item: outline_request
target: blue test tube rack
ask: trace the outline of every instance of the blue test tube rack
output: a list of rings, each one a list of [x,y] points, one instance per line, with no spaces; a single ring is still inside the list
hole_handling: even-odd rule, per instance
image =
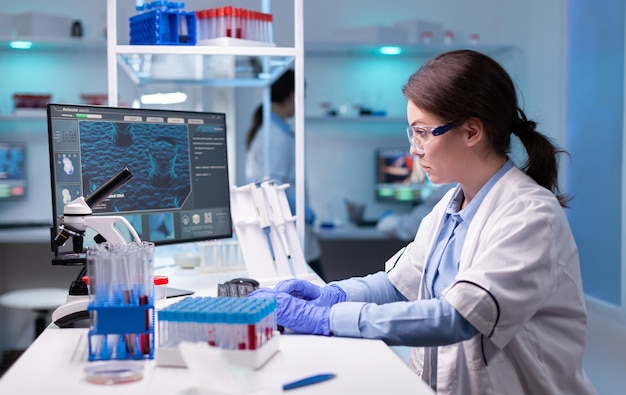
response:
[[[124,244],[102,243],[87,250],[87,260],[91,300],[87,308],[90,314],[91,323],[88,335],[88,361],[143,359],[154,359],[155,330],[154,293],[155,289],[153,277],[154,245],[150,242]]]
[[[140,13],[129,18],[130,26],[130,45],[196,45],[197,16],[194,11],[189,12],[183,11],[184,3],[154,1],[151,3],[147,3],[148,9]],[[186,29],[180,29],[185,25]]]
[[[88,334],[88,361],[154,359],[154,329],[155,317],[153,300],[146,304],[142,305],[98,306],[91,302],[87,308],[91,315],[92,324]]]

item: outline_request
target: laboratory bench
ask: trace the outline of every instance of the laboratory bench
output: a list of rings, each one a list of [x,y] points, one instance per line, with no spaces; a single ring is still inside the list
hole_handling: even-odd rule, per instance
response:
[[[305,335],[284,333],[279,336],[279,347],[277,352],[252,375],[263,385],[255,394],[267,394],[282,393],[281,384],[321,373],[334,373],[337,377],[324,382],[296,389],[293,394],[393,393],[398,394],[433,394],[429,387],[415,375],[398,355],[382,341],[375,340]],[[98,385],[87,382],[85,369],[96,362],[88,362],[88,328],[60,328],[51,323],[46,329],[0,379],[0,394],[27,393],[44,393],[50,395],[92,394],[109,393],[112,389],[117,394],[202,394],[194,375],[188,368],[158,366],[154,359],[133,361],[142,365],[143,378],[135,382],[116,385]],[[155,274],[168,275],[170,287],[195,290],[194,296],[216,296],[217,284],[236,277],[245,276],[246,271],[203,272],[193,269],[183,269],[170,264],[155,268]],[[174,303],[181,298],[167,299],[167,304]],[[313,280],[321,285],[321,279]]]
[[[38,225],[30,226],[27,224],[23,226],[0,226],[0,243],[12,244],[15,243],[43,243],[50,244],[50,231],[51,225]]]

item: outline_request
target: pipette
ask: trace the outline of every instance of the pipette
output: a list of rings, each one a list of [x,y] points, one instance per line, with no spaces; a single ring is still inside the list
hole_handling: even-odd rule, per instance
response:
[[[286,230],[285,219],[280,208],[276,186],[273,180],[262,182],[262,187],[265,192],[270,211],[270,216],[274,225],[278,232],[283,248],[285,252],[292,275],[297,278],[296,271],[292,259],[286,235]]]
[[[259,220],[259,224],[264,233],[266,237],[267,241],[274,265],[276,270],[276,259],[271,238],[271,225],[267,209],[265,196],[258,183],[255,183],[255,185],[250,185],[252,198]]]

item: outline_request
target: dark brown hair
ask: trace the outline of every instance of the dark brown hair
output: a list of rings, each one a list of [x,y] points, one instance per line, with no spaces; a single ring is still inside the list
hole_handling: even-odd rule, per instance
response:
[[[502,66],[490,57],[472,50],[455,50],[438,55],[426,63],[410,77],[407,83],[402,89],[404,96],[419,108],[435,115],[449,122],[462,122],[473,117],[482,121],[489,144],[497,154],[505,155],[510,152],[511,133],[515,134],[523,144],[527,153],[527,159],[521,169],[539,184],[553,192],[558,199],[562,207],[567,207],[569,198],[558,190],[558,155],[566,152],[558,148],[544,135],[538,132],[536,122],[528,119],[518,104],[517,93],[512,79]]]
[[[272,84],[271,91],[271,103],[281,103],[288,98],[291,93],[295,91],[295,74],[293,70],[288,69]],[[259,105],[253,115],[252,124],[246,136],[246,149],[249,149],[253,140],[261,126],[263,122],[263,109],[262,105]]]

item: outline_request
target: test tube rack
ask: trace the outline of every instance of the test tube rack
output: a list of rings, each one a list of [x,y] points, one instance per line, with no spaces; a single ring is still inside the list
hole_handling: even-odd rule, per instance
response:
[[[315,275],[310,269],[305,261],[303,249],[298,237],[295,225],[296,217],[292,214],[285,191],[289,184],[276,185],[271,181],[265,181],[259,184],[253,183],[242,186],[231,186],[230,192],[231,202],[231,214],[249,277],[257,280],[263,284],[272,284],[284,279],[293,278],[314,279]]]
[[[90,299],[87,309],[90,313],[91,324],[88,334],[88,361],[142,359],[154,359],[155,320],[154,305],[155,286],[153,273],[154,261],[154,244],[150,242],[124,243],[102,243],[87,249],[87,263],[89,283]]]
[[[182,10],[172,10],[165,8],[161,9],[155,9],[138,14],[129,18],[130,26],[130,45],[196,45],[196,36],[197,20],[195,12],[186,12]],[[180,32],[184,30],[186,34]]]
[[[186,367],[186,363],[178,347],[182,342],[200,343],[219,350],[229,363],[257,370],[278,351],[279,341],[275,315],[276,301],[270,298],[204,297],[188,297],[158,312],[158,345],[155,359],[158,366]]]
[[[88,334],[88,361],[143,359],[154,359],[154,309],[153,300],[148,303],[143,305],[99,306],[90,303],[87,310],[91,312],[92,324]]]

